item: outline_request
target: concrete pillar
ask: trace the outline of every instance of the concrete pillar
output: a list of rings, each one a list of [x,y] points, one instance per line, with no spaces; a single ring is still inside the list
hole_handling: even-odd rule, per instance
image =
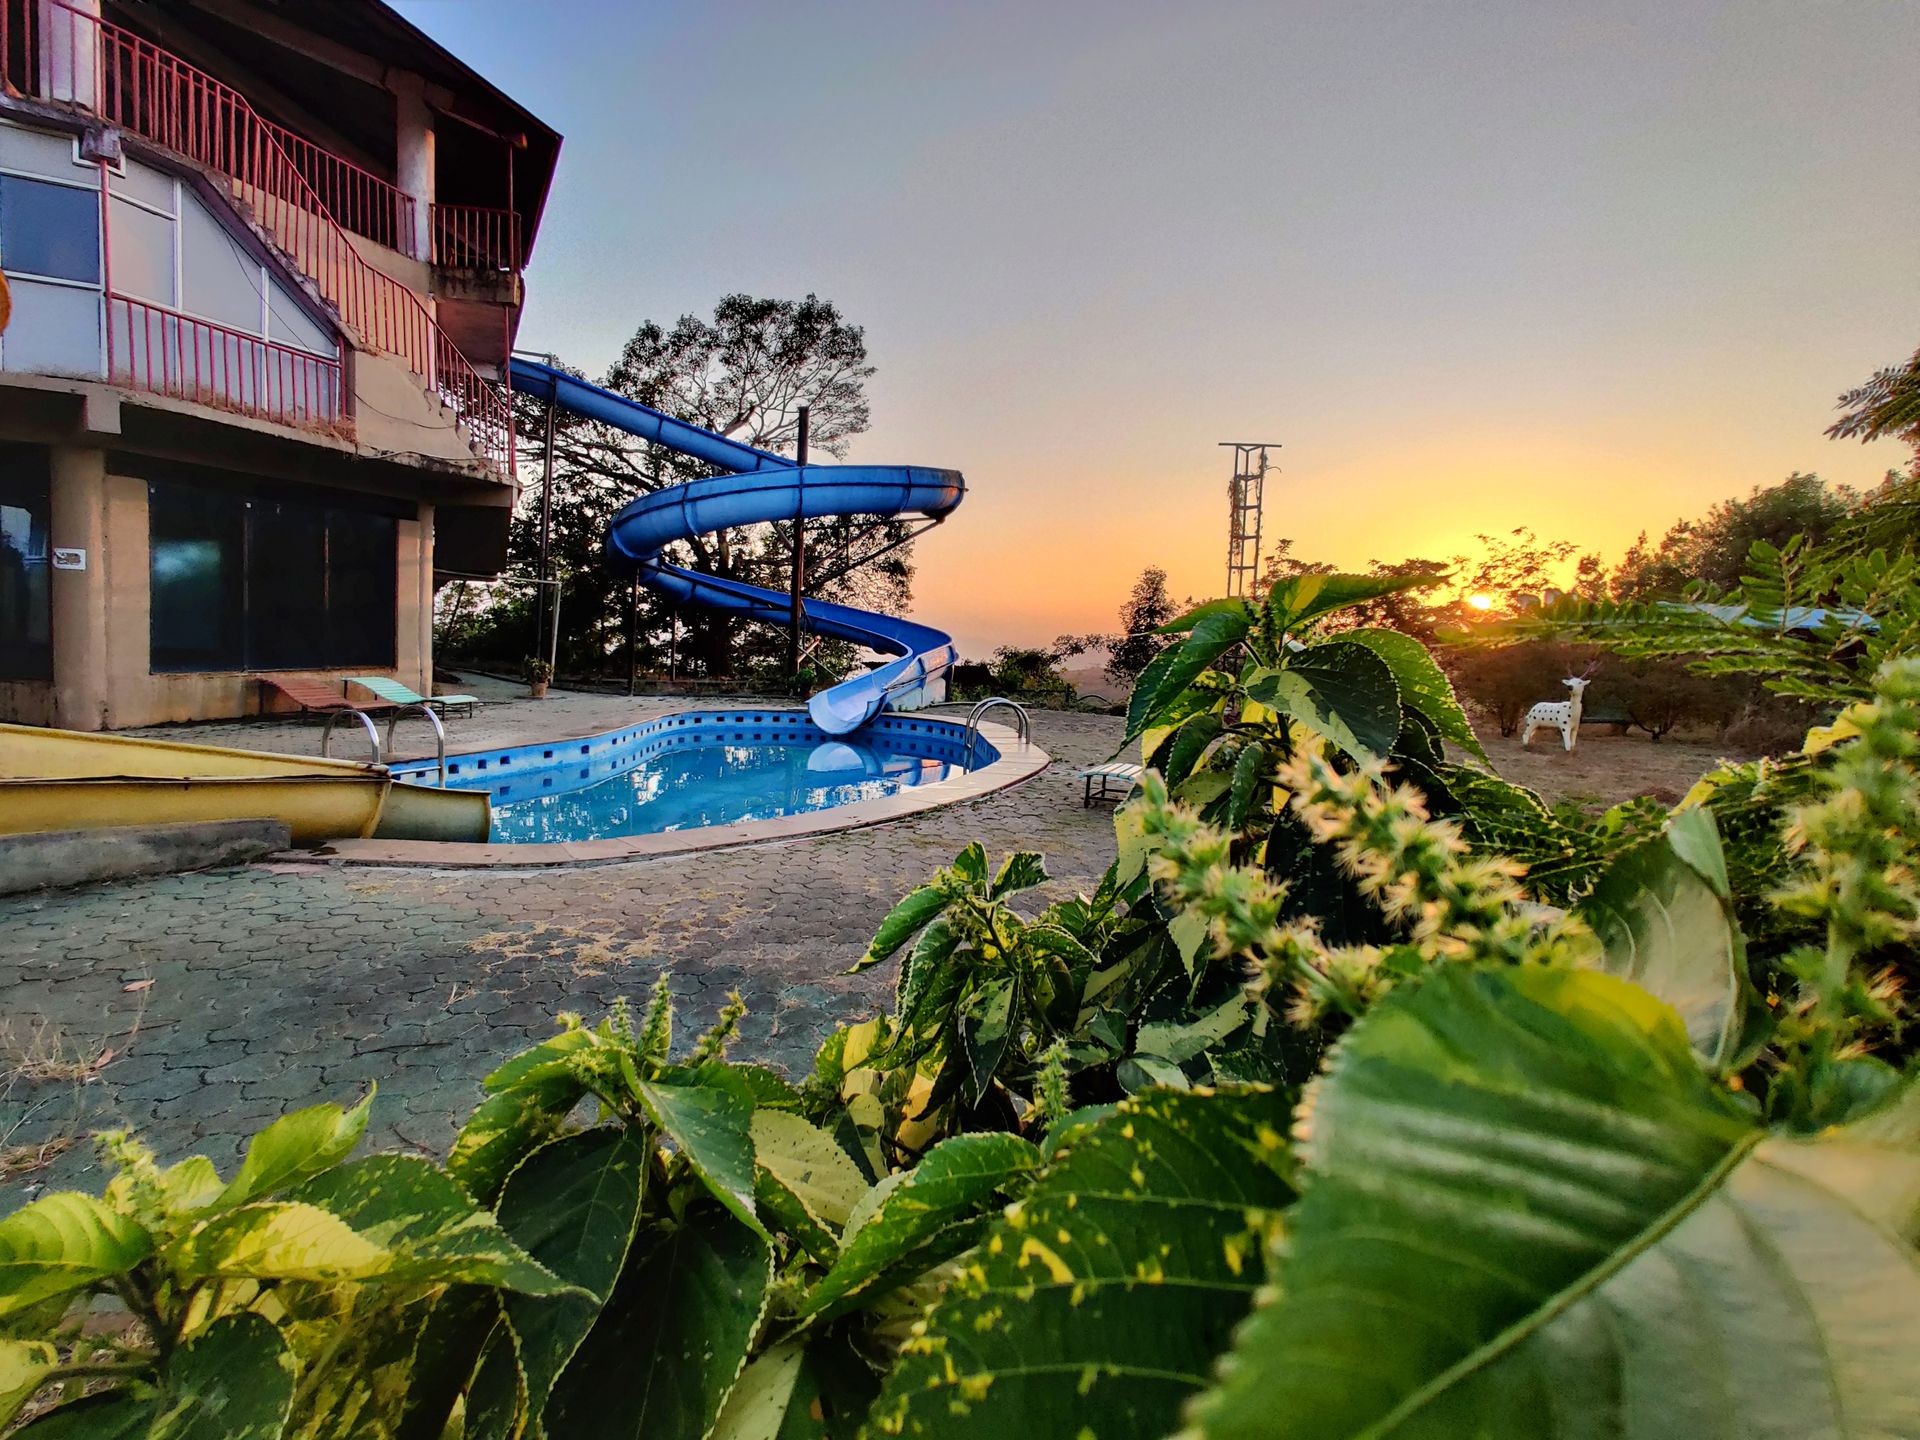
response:
[[[435,141],[432,113],[425,100],[423,83],[417,76],[401,75],[394,76],[396,125],[397,187],[413,200],[411,247],[408,253],[421,261],[431,260],[431,209],[435,193]]]
[[[55,446],[50,453],[50,542],[55,551],[84,551],[84,568],[56,568],[52,571],[50,605],[53,648],[54,724],[63,728],[93,732],[107,727],[112,694],[109,624],[111,611],[107,552],[107,484],[104,452],[96,448]]]

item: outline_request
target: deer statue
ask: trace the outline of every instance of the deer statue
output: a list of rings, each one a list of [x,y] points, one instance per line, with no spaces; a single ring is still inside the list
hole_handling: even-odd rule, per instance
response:
[[[1560,702],[1543,702],[1533,705],[1526,715],[1522,739],[1523,747],[1530,747],[1535,730],[1542,728],[1555,728],[1561,733],[1565,751],[1571,752],[1575,747],[1581,716],[1584,691],[1590,682],[1587,678],[1571,677],[1562,681],[1571,693],[1571,699]]]

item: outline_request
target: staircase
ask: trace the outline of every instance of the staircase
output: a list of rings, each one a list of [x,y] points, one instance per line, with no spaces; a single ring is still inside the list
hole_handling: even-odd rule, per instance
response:
[[[295,160],[295,147],[306,144],[258,114],[244,96],[151,43],[61,0],[0,0],[0,56],[9,88],[42,102],[76,106],[225,177],[235,199],[336,313],[362,349],[383,352],[402,361],[429,395],[448,407],[474,455],[511,478],[515,461],[510,395],[483,378],[443,332],[418,294],[367,262]]]

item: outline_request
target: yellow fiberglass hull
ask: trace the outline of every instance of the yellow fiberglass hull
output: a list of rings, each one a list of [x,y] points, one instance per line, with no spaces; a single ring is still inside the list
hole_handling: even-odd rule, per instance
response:
[[[431,789],[395,781],[383,767],[346,761],[0,724],[0,834],[204,820],[264,818],[286,822],[296,845],[308,846],[343,837],[486,841],[490,819],[485,793]]]

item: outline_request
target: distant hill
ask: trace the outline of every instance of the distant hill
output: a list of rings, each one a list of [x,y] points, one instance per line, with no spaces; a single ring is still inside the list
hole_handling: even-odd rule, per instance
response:
[[[1075,667],[1059,666],[1059,673],[1081,696],[1096,697],[1117,703],[1126,700],[1130,687],[1113,682],[1105,673],[1103,662]]]

